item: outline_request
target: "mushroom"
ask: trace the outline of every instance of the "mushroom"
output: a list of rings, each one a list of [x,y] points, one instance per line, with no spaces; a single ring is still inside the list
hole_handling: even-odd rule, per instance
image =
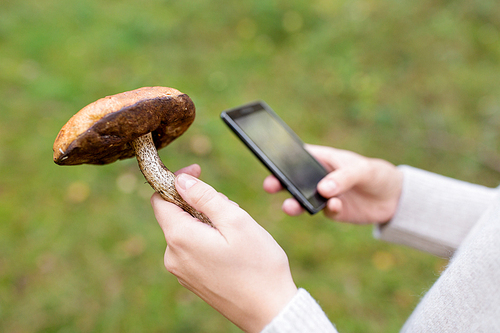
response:
[[[101,165],[111,163],[119,159],[124,159],[136,156],[141,171],[151,187],[167,201],[174,203],[199,220],[213,227],[212,223],[206,215],[197,211],[184,201],[175,188],[175,176],[162,162],[158,154],[157,150],[162,148],[184,133],[194,120],[195,116],[195,106],[190,98],[176,89],[163,87],[145,87],[131,91],[125,92],[100,99],[86,106],[73,116],[62,128],[54,142],[53,149],[53,158],[55,163],[59,165],[97,164]]]

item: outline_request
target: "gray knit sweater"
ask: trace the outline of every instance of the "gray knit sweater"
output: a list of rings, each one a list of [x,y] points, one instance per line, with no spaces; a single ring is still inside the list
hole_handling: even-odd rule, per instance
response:
[[[452,179],[406,166],[399,166],[404,174],[403,190],[396,214],[390,222],[376,229],[376,238],[413,247],[440,256],[452,258],[447,268],[421,301],[403,327],[401,332],[500,332],[500,194],[498,189],[492,189]],[[305,290],[301,289],[282,311],[262,332],[273,333],[337,332],[333,325],[313,298]]]

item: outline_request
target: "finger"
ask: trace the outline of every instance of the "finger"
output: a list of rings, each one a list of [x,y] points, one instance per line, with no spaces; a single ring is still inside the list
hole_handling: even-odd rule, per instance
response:
[[[330,173],[323,179],[319,182],[317,188],[319,193],[326,198],[330,198],[341,194],[346,192],[355,186],[362,183],[365,179],[368,174],[367,169],[369,167],[361,164],[338,169]]]
[[[340,150],[330,147],[321,146],[317,145],[305,144],[305,149],[323,165],[328,172],[333,171],[336,167],[336,163],[335,156]]]
[[[151,196],[151,204],[157,221],[166,235],[169,229],[171,224],[179,224],[177,221],[185,219],[189,215],[186,215],[182,209],[176,205],[166,201],[156,192]]]
[[[367,180],[370,173],[370,159],[353,152],[329,147],[310,145],[306,145],[306,149],[322,163],[327,169],[331,171],[318,185],[318,190],[321,195],[328,198],[344,193],[353,187]]]
[[[157,192],[152,196],[151,201],[155,216],[164,234],[166,241],[171,252],[175,249],[203,245],[203,241],[216,240],[221,234],[215,229],[206,224],[201,223],[175,204],[165,201]]]
[[[201,167],[197,164],[193,164],[191,165],[190,165],[180,169],[174,173],[176,176],[182,173],[186,173],[191,175],[194,177],[199,178],[201,174]]]
[[[328,200],[325,208],[324,211],[325,216],[326,216],[331,219],[338,219],[341,214],[342,210],[342,203],[340,199],[336,198],[333,198]]]
[[[338,194],[339,192],[339,186],[336,179],[341,178],[341,175],[334,175],[331,173],[324,178],[318,183],[317,187],[318,191],[323,197],[327,198],[331,198]]]
[[[304,209],[295,198],[288,198],[283,202],[282,209],[287,215],[293,216],[297,216],[303,213]]]
[[[269,193],[276,193],[282,190],[283,190],[283,188],[280,182],[275,176],[271,175],[270,175],[264,179],[263,186],[264,190]]]
[[[220,195],[225,199],[232,204],[237,205],[235,206],[239,207],[239,204],[231,200],[225,195],[224,194],[219,192],[219,196]]]
[[[238,220],[238,218],[234,218],[235,215],[241,214],[242,210],[223,195],[219,193],[212,187],[198,179],[187,174],[180,174],[176,179],[176,189],[186,202],[192,206],[195,209],[207,215],[210,219],[216,228],[228,221],[233,220]]]

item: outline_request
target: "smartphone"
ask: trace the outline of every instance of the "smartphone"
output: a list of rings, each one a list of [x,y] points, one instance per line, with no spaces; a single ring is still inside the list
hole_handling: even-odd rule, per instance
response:
[[[327,171],[310,153],[305,150],[303,142],[275,112],[263,101],[258,101],[221,112],[221,117],[229,127],[270,171],[293,196],[310,214],[314,214],[323,209],[327,200],[318,193],[316,188],[319,181],[327,175]]]

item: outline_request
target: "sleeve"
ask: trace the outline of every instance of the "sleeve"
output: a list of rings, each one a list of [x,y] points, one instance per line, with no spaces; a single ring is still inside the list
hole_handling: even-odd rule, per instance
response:
[[[498,243],[500,236],[500,196],[496,196],[496,204],[491,205],[472,229],[452,258],[447,268],[432,287],[426,294],[405,324],[401,332],[409,333],[418,332],[452,332],[456,333],[467,332],[500,332],[500,269],[500,247]]]
[[[271,323],[267,325],[261,333],[308,333],[312,332],[319,333],[338,333],[334,326],[329,320],[319,305],[310,295],[305,289],[299,289],[297,293],[294,297],[280,313],[275,317]]]
[[[451,257],[471,229],[494,200],[497,190],[490,188],[457,180],[408,166],[399,166],[404,176],[402,192],[398,207],[392,220],[385,224],[376,227],[375,236],[383,240],[409,246],[442,257]]]

